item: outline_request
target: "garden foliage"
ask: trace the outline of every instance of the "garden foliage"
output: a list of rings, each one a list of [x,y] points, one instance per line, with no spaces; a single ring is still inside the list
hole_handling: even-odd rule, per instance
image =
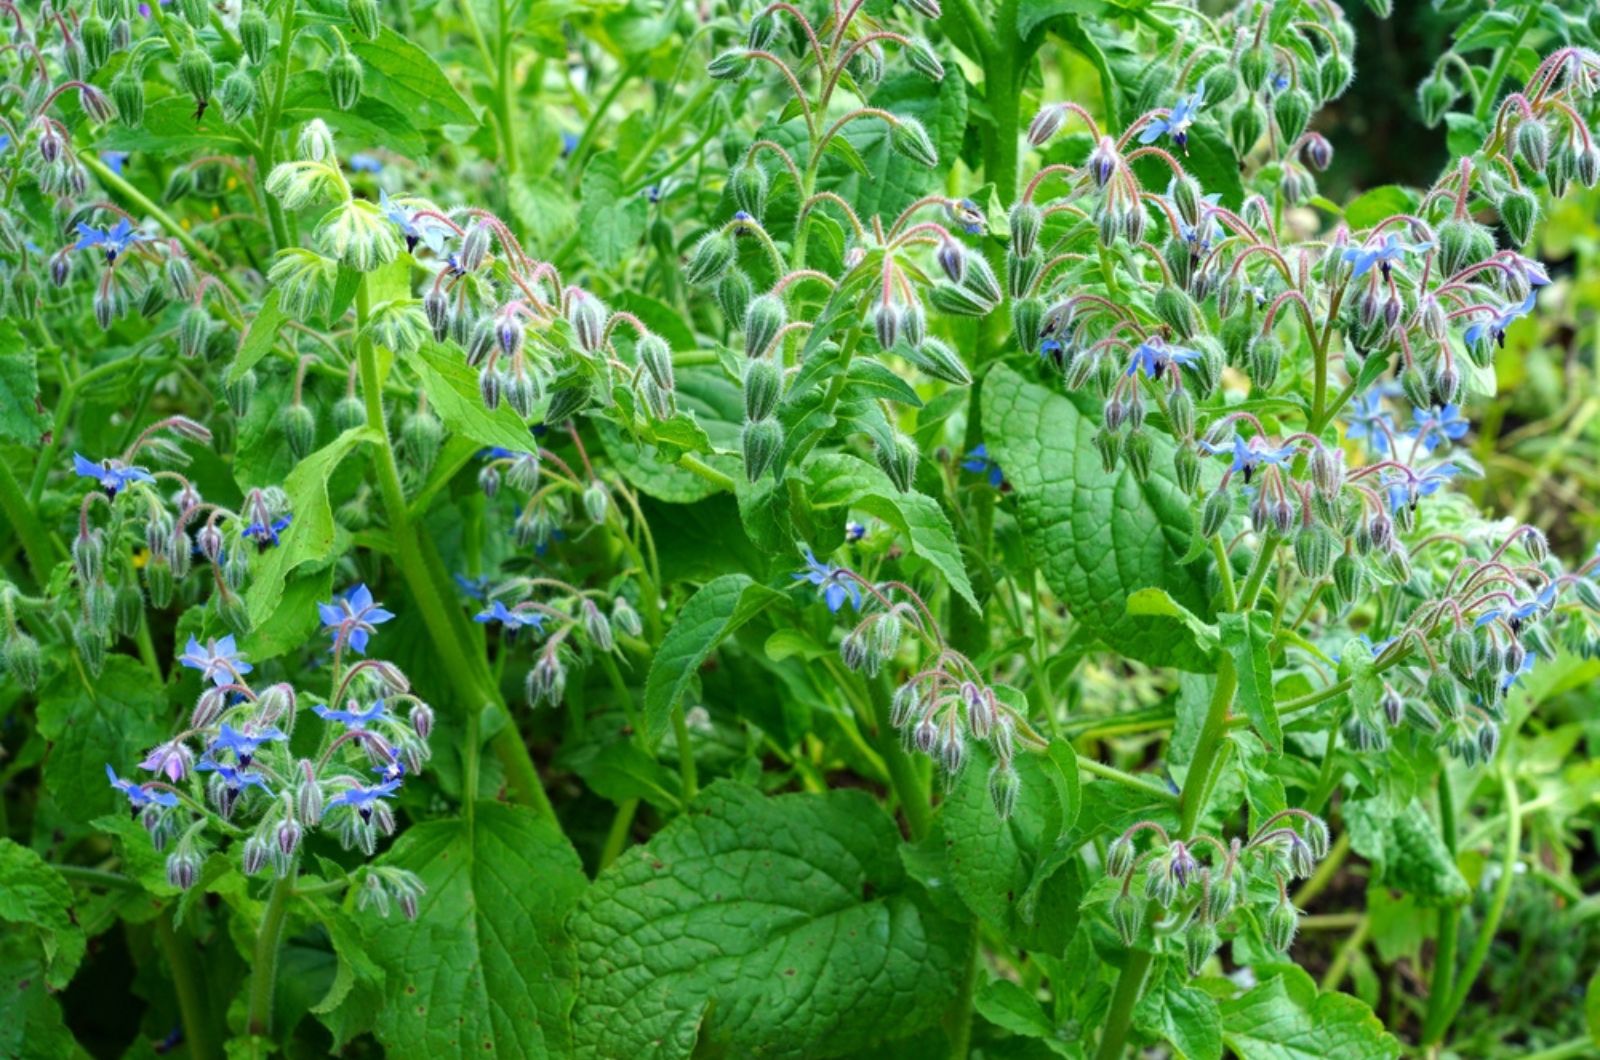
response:
[[[1440,2],[1454,37],[1419,86],[1389,86],[1449,143],[1450,162],[1428,188],[1382,184],[1339,204],[1318,192],[1357,71],[1357,25],[1381,32],[1389,3],[889,0],[412,4],[365,0],[0,2],[7,38],[0,115],[0,565],[0,1055],[734,1056],[1195,1057],[1581,1056],[1600,1046],[1593,929],[1594,687],[1600,672],[1600,556],[1563,511],[1499,511],[1491,493],[1503,362],[1561,358],[1518,337],[1595,283],[1540,253],[1545,218],[1600,183],[1598,22],[1585,4]],[[1588,427],[1589,404],[1541,464],[1546,481]]]

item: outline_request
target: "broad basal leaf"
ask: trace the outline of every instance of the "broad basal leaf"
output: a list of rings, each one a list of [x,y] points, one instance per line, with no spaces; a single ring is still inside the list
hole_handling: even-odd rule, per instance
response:
[[[766,798],[752,789],[721,781],[644,846],[628,851],[596,880],[571,922],[583,971],[579,1002],[572,1016],[577,1050],[585,1056],[684,1058],[698,1047],[711,1055],[830,1058],[933,1024],[955,992],[967,954],[967,930],[933,914],[899,864],[897,828],[867,795],[856,790]]]
[[[1192,522],[1185,499],[1170,476],[1172,449],[1157,437],[1150,478],[1141,484],[1127,465],[1107,475],[1092,441],[1099,422],[1092,398],[1076,394],[1062,395],[1027,381],[1010,369],[999,365],[983,380],[982,407],[985,443],[1016,492],[1017,517],[1034,562],[1039,564],[1050,586],[1081,621],[1091,624],[1109,647],[1144,662],[1210,672],[1210,662],[1187,626],[1164,618],[1128,614],[1129,594],[1149,587],[1163,590],[1176,604],[1207,622],[1213,617],[1205,589],[1204,564],[1178,564],[1191,538]]]
[[[1388,1034],[1366,1003],[1341,993],[1320,993],[1308,974],[1292,966],[1240,997],[1221,1003],[1223,1042],[1238,1055],[1254,1060],[1387,1060],[1400,1056],[1399,1042]]]
[[[387,972],[387,1001],[377,1019],[376,1036],[394,1055],[532,1057],[565,1056],[572,1049],[568,1016],[573,1002],[577,970],[573,944],[563,925],[587,883],[576,854],[553,821],[520,807],[482,801],[468,816],[413,825],[398,841],[383,861],[419,874],[427,889],[415,921],[371,916],[363,923],[368,956]]]

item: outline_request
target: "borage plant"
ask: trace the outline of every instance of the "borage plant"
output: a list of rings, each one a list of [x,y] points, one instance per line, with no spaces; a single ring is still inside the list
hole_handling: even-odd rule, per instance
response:
[[[1577,508],[1508,520],[1472,501],[1499,423],[1473,440],[1507,348],[1530,362],[1524,319],[1567,320],[1583,274],[1538,254],[1545,213],[1600,181],[1593,122],[1600,65],[1586,11],[1524,1],[1475,16],[1417,91],[1425,120],[1448,122],[1452,160],[1429,189],[1382,186],[1340,206],[1317,192],[1335,160],[1328,116],[1354,78],[1355,29],[1333,3],[780,2],[561,9],[509,2],[418,8],[365,1],[5,4],[0,399],[5,773],[0,860],[5,1055],[187,1050],[190,1056],[309,1054],[1102,1056],[1583,1055],[1592,1044],[1573,999],[1600,945],[1583,912],[1595,867],[1578,849],[1600,776],[1575,758],[1600,665],[1600,588]],[[1589,410],[1540,461],[1546,477],[1586,432]],[[138,999],[114,1014],[95,1003],[107,988]]]

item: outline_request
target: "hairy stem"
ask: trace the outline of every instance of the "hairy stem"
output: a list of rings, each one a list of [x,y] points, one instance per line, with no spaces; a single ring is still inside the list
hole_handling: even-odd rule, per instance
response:
[[[257,938],[253,961],[253,975],[249,993],[247,1027],[251,1035],[266,1035],[270,1032],[277,966],[284,924],[297,873],[297,864],[291,867],[288,873],[274,881]]]

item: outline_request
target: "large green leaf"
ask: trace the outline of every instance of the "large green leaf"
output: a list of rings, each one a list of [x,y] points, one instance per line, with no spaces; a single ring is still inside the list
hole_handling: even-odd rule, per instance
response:
[[[40,734],[53,743],[44,764],[44,787],[73,818],[83,822],[114,810],[126,812],[128,800],[109,786],[105,770],[108,763],[124,778],[135,775],[135,764],[151,747],[169,737],[163,688],[132,657],[111,653],[93,687],[85,684],[77,667],[64,669],[40,692],[37,719]]]
[[[740,388],[714,367],[690,368],[678,374],[676,384],[677,409],[691,415],[717,450],[731,450],[702,455],[701,460],[730,477],[743,478],[742,461],[737,454],[743,417],[743,400]],[[701,500],[722,491],[722,485],[668,461],[656,445],[629,435],[621,426],[599,415],[592,419],[606,451],[617,468],[632,486],[653,497],[681,505]]]
[[[968,930],[933,914],[899,864],[897,827],[863,791],[765,797],[750,788],[720,781],[647,844],[627,852],[595,881],[572,920],[584,980],[572,1023],[580,1056],[685,1058],[699,1047],[713,1056],[832,1057],[912,1033],[934,1022],[955,992],[967,957]]]
[[[424,48],[384,26],[375,40],[351,39],[350,48],[362,60],[364,71],[363,93],[383,101],[407,117],[415,128],[430,129],[446,124],[475,126],[479,120],[469,103],[457,92],[432,56]]]
[[[1142,484],[1127,466],[1107,475],[1092,441],[1099,418],[1092,398],[1075,393],[1064,396],[1027,381],[1006,366],[997,366],[982,382],[982,413],[986,445],[1016,492],[1017,517],[1033,561],[1040,566],[1052,590],[1114,650],[1148,663],[1209,672],[1212,665],[1189,628],[1168,618],[1128,614],[1128,597],[1142,588],[1160,588],[1180,607],[1208,622],[1212,616],[1202,564],[1179,564],[1191,537],[1192,519],[1183,495],[1171,478],[1172,448],[1157,437],[1150,478]]]
[[[265,552],[246,592],[246,601],[252,622],[261,624],[271,617],[283,599],[285,581],[290,572],[303,565],[327,561],[332,555],[336,530],[327,488],[329,478],[342,460],[359,444],[377,439],[377,434],[368,427],[348,429],[323,447],[300,461],[282,484],[289,500],[292,520],[281,536],[280,545]]]
[[[0,322],[0,438],[35,447],[49,427],[49,421],[37,405],[39,390],[36,371],[36,354],[25,344],[13,321]]]
[[[1306,972],[1292,966],[1238,998],[1221,1003],[1223,1041],[1240,1056],[1258,1060],[1389,1060],[1400,1055],[1399,1043],[1389,1035],[1367,1005],[1353,997],[1338,993],[1320,993]]]
[[[770,603],[782,598],[781,594],[741,574],[726,574],[702,586],[680,611],[676,621],[666,634],[652,662],[645,686],[644,736],[652,747],[665,732],[672,714],[701,665],[720,642]]]
[[[880,468],[852,454],[827,452],[815,454],[807,462],[804,469],[809,486],[809,498],[813,508],[847,507],[862,510],[890,524],[901,534],[909,551],[927,561],[943,575],[952,590],[974,607],[978,607],[951,525],[936,501],[917,491],[900,491]]]
[[[1182,1060],[1221,1060],[1223,1047],[1221,1019],[1217,1002],[1209,993],[1189,984],[1187,973],[1179,973],[1176,962],[1166,962],[1152,977],[1152,981],[1136,1006],[1134,1016],[1136,1026],[1167,1041]]]
[[[1273,623],[1271,614],[1263,611],[1253,611],[1248,614],[1228,613],[1218,616],[1222,645],[1232,656],[1238,673],[1238,701],[1271,754],[1282,752],[1283,736],[1275,701],[1270,650]]]
[[[483,403],[475,371],[450,349],[435,342],[424,345],[406,360],[420,376],[431,406],[450,431],[468,437],[484,446],[505,448],[514,452],[527,452],[536,449],[530,430],[506,401],[491,411]]]
[[[581,181],[581,205],[579,211],[579,224],[583,237],[582,246],[600,268],[613,269],[635,248],[645,232],[649,208],[644,198],[637,194],[628,195],[614,153],[607,152],[593,158],[584,169]]]
[[[576,992],[577,968],[574,946],[563,925],[587,885],[578,857],[553,820],[521,807],[480,801],[466,817],[416,824],[402,835],[383,862],[418,873],[427,888],[415,921],[370,916],[363,922],[367,956],[387,973],[387,1002],[379,1012],[374,1032],[393,1055],[535,1057],[568,1055],[572,1049],[569,1016]]]
[[[288,319],[288,315],[279,307],[279,290],[273,289],[266,294],[256,315],[252,317],[241,337],[237,352],[226,373],[226,382],[230,385],[237,383],[243,376],[270,352],[276,340],[279,329]]]
[[[1075,867],[1051,858],[1046,877],[1035,882],[1042,856],[1075,822],[1064,817],[1058,789],[1047,774],[1058,767],[1042,754],[1025,753],[1015,761],[1023,785],[1010,819],[999,820],[987,787],[993,759],[986,747],[977,746],[941,809],[938,832],[944,843],[948,876],[965,904],[977,916],[1018,947],[1061,955],[1075,930],[1082,886]],[[1074,789],[1076,782],[1076,764],[1072,762]],[[1077,806],[1068,808],[1075,819]]]
[[[0,921],[12,925],[7,931],[34,935],[38,939],[47,967],[46,979],[51,987],[60,989],[69,982],[85,954],[86,941],[72,911],[72,893],[67,881],[35,852],[8,839],[0,838]]]

